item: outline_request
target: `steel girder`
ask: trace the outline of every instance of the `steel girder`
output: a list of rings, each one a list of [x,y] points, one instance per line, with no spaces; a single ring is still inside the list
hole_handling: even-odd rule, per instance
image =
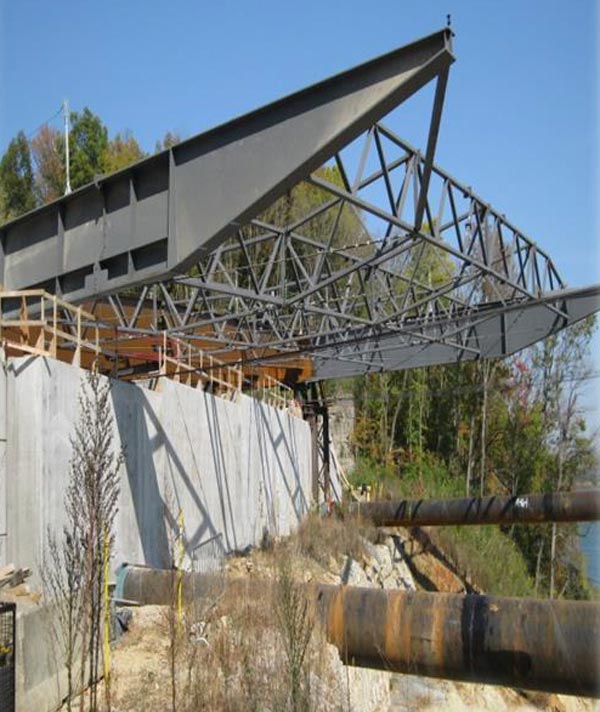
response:
[[[63,197],[8,224],[1,229],[0,280],[8,289],[24,289],[37,284],[74,302],[150,281],[165,279],[192,265],[197,258],[207,254],[242,224],[257,215],[273,201],[371,125],[435,77],[444,77],[452,60],[450,30],[443,30],[202,134]]]
[[[444,30],[219,127],[89,186],[1,228],[0,274],[9,289],[42,286],[77,302],[108,298],[116,323],[134,333],[160,328],[201,341],[219,354],[250,363],[286,364],[299,356],[311,356],[316,379],[510,354],[600,309],[600,289],[567,290],[550,258],[500,213],[433,162],[449,67],[453,60],[450,33]],[[388,123],[389,116],[409,96],[433,78],[437,78],[425,155],[402,140]]]

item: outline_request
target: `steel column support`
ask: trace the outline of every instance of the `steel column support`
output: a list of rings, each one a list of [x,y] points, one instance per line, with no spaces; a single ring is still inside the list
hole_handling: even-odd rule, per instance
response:
[[[311,459],[312,481],[312,497],[313,503],[317,504],[319,497],[319,457],[318,434],[318,426],[316,413],[313,412],[308,415],[307,420],[308,420],[311,434]]]
[[[322,491],[324,501],[328,500],[330,489],[330,478],[329,425],[327,408],[324,402],[322,387],[320,388],[318,383],[313,382],[303,388],[301,395],[304,401],[303,410],[304,418],[309,424],[311,435],[311,461],[312,483],[312,498],[313,504],[319,503]]]
[[[322,429],[322,445],[323,475],[322,479],[323,483],[324,498],[326,502],[329,500],[331,491],[330,468],[330,442],[329,419],[328,407],[324,402],[321,407]]]
[[[314,394],[315,390],[314,384],[311,384],[309,389],[303,388],[302,396],[304,400],[303,409],[304,419],[308,422],[311,436],[311,470],[312,480],[311,484],[313,505],[317,503],[319,499],[319,435],[317,411],[314,405],[314,399],[310,399],[310,394]]]

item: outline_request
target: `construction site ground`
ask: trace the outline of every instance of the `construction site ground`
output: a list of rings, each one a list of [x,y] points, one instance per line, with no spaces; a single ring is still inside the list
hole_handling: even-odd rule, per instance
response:
[[[185,712],[195,710],[292,709],[288,695],[284,647],[281,643],[281,622],[276,601],[237,601],[226,604],[218,600],[187,616],[184,628],[185,639],[173,658],[174,629],[177,624],[175,607],[146,606],[134,607],[129,629],[112,648],[111,696],[113,712],[157,712],[172,709],[172,679],[176,678],[176,709]],[[224,581],[229,577],[261,580],[280,578],[282,560],[296,582],[348,583],[352,585],[459,592],[473,589],[473,583],[464,581],[439,550],[405,530],[348,532],[348,526],[310,523],[294,538],[226,560]],[[522,691],[486,685],[460,683],[342,666],[336,649],[326,643],[315,625],[306,657],[310,690],[304,710],[368,710],[384,712],[434,711],[531,712],[540,710],[567,712],[600,710],[598,702],[581,698]],[[176,671],[171,673],[174,658]]]

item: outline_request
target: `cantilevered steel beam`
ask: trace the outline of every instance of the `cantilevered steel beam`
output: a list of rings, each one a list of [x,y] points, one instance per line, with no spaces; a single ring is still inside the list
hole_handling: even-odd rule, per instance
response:
[[[363,327],[322,333],[318,339],[302,350],[289,348],[294,339],[284,342],[270,339],[263,349],[257,347],[243,361],[248,364],[286,363],[286,359],[298,358],[304,354],[311,354],[314,366],[310,380],[316,381],[376,372],[382,372],[482,358],[496,358],[510,355],[600,310],[600,284],[591,287],[555,292],[538,299],[509,304],[491,303],[462,310],[458,309],[452,314],[436,314],[400,321],[392,328]],[[277,354],[272,351],[282,346],[288,347]],[[223,342],[223,353],[227,350]]]
[[[0,283],[11,290],[40,286],[71,301],[79,301],[145,282],[162,280],[190,266],[236,232],[242,224],[252,218],[368,128],[435,77],[444,76],[453,60],[450,30],[444,29],[388,54],[326,80],[177,145],[172,148],[91,184],[0,228]]]
[[[501,213],[435,163],[434,156],[452,53],[450,32],[446,29],[198,136],[76,192],[0,228],[0,284],[12,288],[42,287],[71,301],[97,305],[106,318],[105,301],[113,312],[112,322],[146,334],[165,326],[169,332],[212,348],[219,357],[253,365],[275,361],[284,368],[299,358],[312,359],[311,378],[318,380],[509,355],[599,310],[600,287],[568,290],[551,258]],[[389,121],[395,108],[429,80],[437,80],[425,155],[399,137]],[[121,304],[137,299],[126,318]]]
[[[352,504],[351,511],[371,520],[376,526],[403,526],[504,524],[554,522],[583,522],[600,520],[600,490],[588,490],[584,491],[510,496],[491,496],[480,498],[460,498],[441,500],[418,500],[382,501]]]
[[[446,364],[477,358],[497,358],[513,354],[600,310],[600,284],[581,289],[567,289],[545,295],[537,299],[507,303],[490,303],[462,311],[456,310],[453,316],[431,314],[428,318],[402,321],[401,328],[395,331],[387,328],[347,332],[345,339],[324,336],[314,354],[314,379],[319,380],[433,365]],[[435,343],[427,343],[421,336],[429,337]]]
[[[598,661],[600,654],[600,604],[590,602],[505,598],[489,596],[397,591],[341,586],[314,585],[304,587],[307,597],[313,598],[328,640],[338,648],[342,660],[347,664],[438,678],[499,685],[558,693],[599,697]],[[172,600],[176,572],[126,565],[118,573],[116,597],[145,604],[169,604]],[[271,581],[224,580],[220,577],[187,572],[183,577],[183,595],[187,600],[204,597],[218,598],[226,585],[238,595],[251,595],[269,602],[276,593],[276,585]]]

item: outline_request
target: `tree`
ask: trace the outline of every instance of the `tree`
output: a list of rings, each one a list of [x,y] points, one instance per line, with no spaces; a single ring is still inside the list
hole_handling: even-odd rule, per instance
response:
[[[569,490],[578,475],[584,474],[591,467],[593,458],[590,438],[585,437],[585,423],[579,403],[581,384],[589,374],[587,359],[591,340],[595,327],[595,319],[592,317],[577,323],[544,341],[534,354],[534,361],[542,373],[539,396],[546,428],[546,439],[551,455],[551,460],[544,485],[551,491]],[[559,555],[559,532],[555,522],[551,528],[549,560],[549,591],[551,599],[557,592],[557,566]]]
[[[64,194],[66,183],[65,152],[64,135],[59,131],[45,124],[31,142],[31,148],[36,167],[35,184],[37,193],[41,202],[45,204],[57,199]]]
[[[122,133],[117,133],[115,137],[109,141],[103,153],[102,162],[103,169],[105,173],[111,173],[116,171],[140,160],[146,155],[142,150],[137,141],[129,130]]]
[[[22,130],[10,143],[0,163],[0,180],[2,203],[0,207],[2,212],[1,217],[2,221],[9,220],[31,210],[35,207],[34,177],[28,140]]]
[[[127,166],[145,157],[144,153],[130,130],[118,134],[112,139],[108,140],[108,134],[100,120],[86,108],[82,115],[73,114],[74,119],[73,128],[70,137],[71,163],[71,186],[76,188],[92,180],[95,175],[111,173]],[[31,142],[32,151],[36,166],[35,184],[37,194],[42,203],[48,203],[64,194],[66,179],[64,137],[62,133],[45,124]]]
[[[176,132],[167,131],[164,136],[162,140],[156,141],[155,148],[155,154],[168,149],[177,144],[181,142],[181,136]]]
[[[45,596],[55,604],[55,616],[52,627],[53,641],[64,657],[67,676],[66,709],[71,712],[76,688],[77,648],[81,631],[83,568],[83,558],[84,554],[81,540],[76,534],[78,523],[73,518],[74,513],[77,517],[79,513],[67,510],[68,523],[63,529],[62,535],[58,538],[53,531],[48,530],[46,550],[44,554],[44,564],[42,568],[42,580]]]
[[[103,161],[108,145],[108,132],[106,127],[98,116],[92,113],[90,109],[86,107],[81,113],[71,112],[70,151],[70,180],[72,188],[75,189],[93,181],[96,176],[104,173],[104,165]]]

